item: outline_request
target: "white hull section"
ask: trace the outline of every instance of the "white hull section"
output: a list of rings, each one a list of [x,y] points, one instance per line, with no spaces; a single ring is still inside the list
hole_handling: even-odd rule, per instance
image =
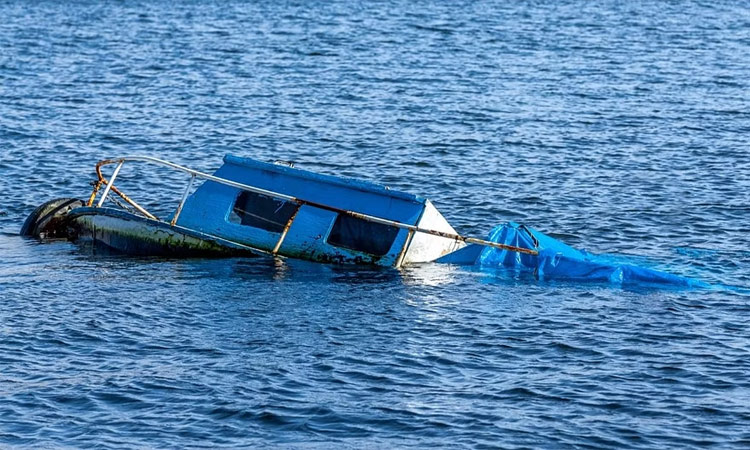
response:
[[[431,262],[447,254],[464,247],[466,244],[462,241],[418,232],[414,234],[405,255],[402,264],[404,265],[418,263]],[[425,205],[425,209],[417,226],[425,229],[454,234],[457,234],[453,228],[433,205],[428,199]]]

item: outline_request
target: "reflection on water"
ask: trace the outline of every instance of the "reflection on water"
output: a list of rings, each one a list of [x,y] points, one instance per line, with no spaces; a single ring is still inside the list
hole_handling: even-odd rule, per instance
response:
[[[403,276],[404,282],[409,285],[413,284],[431,286],[438,286],[455,283],[456,279],[455,272],[463,269],[458,266],[443,264],[429,263],[431,264],[421,264],[413,266],[408,266],[401,269]]]
[[[430,198],[461,234],[484,236],[495,225],[514,219],[595,253],[640,255],[675,272],[718,284],[750,287],[750,160],[747,148],[750,115],[747,8],[740,2],[493,2],[302,2],[36,2],[5,0],[0,23],[0,421],[0,447],[361,447],[656,448],[741,447],[748,442],[749,296],[735,290],[651,290],[537,281],[532,275],[429,264],[399,270],[322,264],[270,258],[186,259],[122,257],[64,242],[42,244],[16,236],[27,214],[43,201],[61,197],[87,198],[97,159],[141,153],[212,173],[226,152],[267,161],[292,159],[300,169],[367,179]],[[143,164],[125,167],[118,182],[147,209],[171,213],[187,181],[185,175]]]

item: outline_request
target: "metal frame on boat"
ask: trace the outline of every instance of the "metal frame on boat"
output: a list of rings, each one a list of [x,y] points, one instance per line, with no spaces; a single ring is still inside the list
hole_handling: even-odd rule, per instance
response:
[[[87,202],[66,198],[52,200],[37,207],[22,226],[21,234],[39,237],[63,237],[76,241],[89,240],[120,252],[141,255],[194,256],[262,255],[303,259],[320,262],[366,264],[395,267],[425,262],[444,263],[531,274],[538,279],[559,279],[619,283],[639,283],[684,286],[706,286],[698,281],[575,249],[539,231],[511,222],[493,228],[486,239],[459,235],[428,199],[363,181],[309,172],[286,165],[266,163],[247,158],[226,155],[222,166],[212,175],[149,156],[132,156],[99,161],[96,165],[97,180]],[[145,162],[185,173],[190,176],[173,214],[161,220],[115,186],[115,182],[126,162]],[[109,180],[102,173],[102,166],[115,165]],[[122,198],[130,207],[111,197],[112,192]],[[104,206],[109,197],[118,207]],[[205,181],[192,191],[197,178]]]
[[[110,193],[115,193],[136,210],[143,218],[159,223],[158,228],[163,229],[166,224],[182,233],[199,232],[199,238],[213,238],[220,243],[230,243],[259,253],[335,262],[365,262],[398,267],[404,264],[407,257],[407,253],[417,234],[435,237],[452,244],[430,256],[429,260],[433,260],[467,244],[472,244],[533,255],[537,254],[536,250],[512,246],[458,234],[442,218],[435,209],[436,214],[443,220],[438,222],[441,228],[435,229],[422,226],[422,221],[411,224],[350,209],[346,209],[295,195],[291,195],[218,176],[205,173],[163,160],[146,156],[128,156],[119,158],[102,160],[96,164],[97,181],[86,205],[87,209],[81,212],[88,216],[95,215],[99,212],[106,214],[104,204]],[[233,239],[232,237],[197,229],[190,223],[181,226],[181,218],[196,178],[221,185],[289,203],[294,206],[294,210],[289,216],[273,246],[265,248],[243,239]],[[395,258],[329,258],[325,255],[309,258],[299,252],[286,252],[281,248],[304,206],[349,217],[359,220],[407,231]],[[115,186],[115,182],[121,170],[126,162],[143,162],[163,166],[189,175],[189,179],[178,204],[169,220],[161,220]],[[262,164],[261,170],[290,170],[286,168],[280,169],[270,164],[227,156],[224,162],[249,164],[253,167]],[[384,195],[385,200],[390,201],[400,195],[409,196],[386,188],[375,186]],[[115,165],[112,175],[107,180],[102,173],[102,166]],[[331,183],[342,179],[338,177],[328,177],[327,181]],[[428,200],[421,199],[425,206],[434,210]],[[414,257],[405,262],[423,262]],[[353,189],[365,189],[355,184]],[[297,169],[290,169],[296,172],[304,172]],[[103,185],[105,190],[98,195]],[[374,189],[369,186],[364,187],[368,189]],[[78,215],[73,210],[73,216]]]

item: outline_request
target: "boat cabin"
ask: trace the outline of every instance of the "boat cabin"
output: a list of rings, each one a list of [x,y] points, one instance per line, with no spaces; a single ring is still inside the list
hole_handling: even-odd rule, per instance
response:
[[[251,191],[207,179],[186,201],[176,223],[181,227],[197,231],[278,255],[324,262],[371,264],[394,266],[432,261],[465,245],[462,241],[413,231],[356,217],[360,214],[456,235],[456,232],[428,200],[418,196],[393,190],[386,187],[363,181],[314,173],[284,165],[227,155],[221,168],[214,173],[216,177],[259,188]]]

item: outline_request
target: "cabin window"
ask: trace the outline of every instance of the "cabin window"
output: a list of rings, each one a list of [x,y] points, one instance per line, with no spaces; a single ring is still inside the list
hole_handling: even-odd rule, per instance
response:
[[[367,221],[346,215],[339,215],[336,220],[328,237],[327,242],[332,245],[362,252],[378,256],[382,256],[388,253],[399,231],[396,227],[381,224]]]
[[[258,228],[272,232],[282,233],[289,219],[296,213],[298,205],[279,199],[246,191],[242,191],[238,196],[234,204],[229,220],[232,223]]]

